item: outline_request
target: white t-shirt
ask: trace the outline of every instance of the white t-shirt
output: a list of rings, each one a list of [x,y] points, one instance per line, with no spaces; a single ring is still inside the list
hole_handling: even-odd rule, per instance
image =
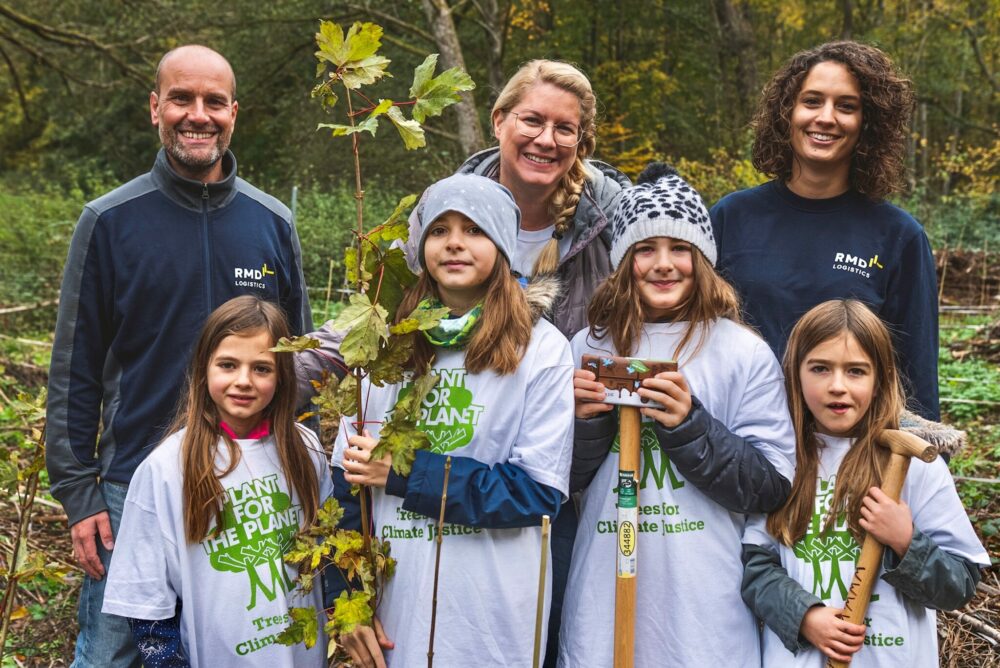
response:
[[[821,449],[814,516],[805,536],[791,548],[781,544],[766,531],[764,516],[755,516],[748,525],[744,538],[745,543],[764,546],[776,552],[789,576],[830,606],[842,608],[853,578],[860,549],[847,529],[846,519],[836,523],[830,534],[820,535],[833,498],[838,469],[851,444],[850,439],[820,436],[827,446]],[[880,578],[876,582],[866,616],[869,620],[865,646],[852,657],[851,668],[933,668],[938,666],[936,612],[906,598],[891,585]],[[909,505],[915,526],[943,549],[984,566],[989,566],[990,560],[974,531],[958,496],[947,465],[940,458],[929,464],[913,457],[900,498]],[[823,668],[827,658],[814,648],[792,655],[770,629],[764,628],[763,644],[764,666]]]
[[[470,457],[487,464],[512,463],[525,471],[533,480],[567,494],[574,409],[571,361],[568,342],[554,326],[543,320],[534,325],[531,341],[516,373],[499,377],[495,372],[466,373],[463,350],[438,349],[434,369],[441,379],[425,401],[419,427],[429,435],[432,451],[458,457]],[[541,527],[514,529],[481,529],[445,523],[442,543],[434,653],[435,666],[529,666],[532,658],[541,544]],[[396,573],[386,587],[377,613],[395,649],[385,653],[392,668],[426,665],[433,586],[437,516],[431,518],[402,509],[403,500],[376,487],[373,499],[375,532],[392,543],[392,556],[397,559]],[[401,386],[367,386],[366,428],[378,439],[380,422],[393,407]],[[354,433],[353,418],[344,418],[333,454],[333,465],[340,465],[348,433]]]
[[[538,230],[530,230],[518,229],[517,242],[514,257],[512,261],[512,269],[524,276],[532,276],[534,264],[546,245],[551,239],[555,228],[554,224]],[[570,234],[566,234],[558,241],[559,257],[564,257],[569,251],[572,239]]]
[[[289,625],[288,607],[316,607],[320,630],[325,623],[319,586],[307,595],[294,585],[295,569],[282,561],[303,518],[298,497],[283,475],[272,437],[256,440],[236,440],[242,454],[238,466],[220,481],[226,491],[224,531],[216,538],[189,545],[185,536],[181,450],[183,430],[168,437],[138,466],[130,485],[110,567],[102,612],[146,621],[173,618],[177,602],[181,602],[181,641],[192,667],[239,666],[274,668],[278,666],[326,666],[326,645],[321,631],[316,645],[308,651],[302,643],[289,647],[273,642],[276,635]],[[320,503],[332,494],[332,482],[324,453],[313,433],[299,426],[316,467]],[[228,462],[228,448],[220,442],[216,464],[224,469]]]
[[[741,598],[741,541],[746,515],[727,511],[690,483],[665,457],[648,422],[642,429],[638,543],[635,660],[636,667],[682,666],[711,668],[719,666],[760,666],[757,624]],[[702,348],[693,359],[683,352],[678,365],[691,390],[709,413],[736,434],[750,439],[789,481],[794,475],[794,435],[788,414],[781,370],[767,344],[748,329],[723,318],[712,325]],[[559,664],[563,668],[612,666],[616,569],[616,493],[618,465],[617,443],[584,493],[562,618]],[[687,323],[647,323],[634,356],[647,359],[671,360]],[[593,340],[586,329],[571,340],[575,360],[585,353],[613,355],[611,339]]]
[[[544,247],[552,237],[553,225],[542,229],[530,231],[519,229],[517,236],[517,243],[512,268],[523,276],[531,276],[534,264]]]

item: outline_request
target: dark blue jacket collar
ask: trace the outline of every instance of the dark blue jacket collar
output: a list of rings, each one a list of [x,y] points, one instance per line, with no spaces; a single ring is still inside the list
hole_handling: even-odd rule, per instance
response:
[[[184,177],[178,174],[169,163],[165,149],[160,148],[150,173],[157,188],[174,201],[186,208],[200,211],[203,206],[203,196],[207,188],[208,196],[208,209],[215,209],[226,205],[236,196],[237,166],[234,154],[228,149],[222,159],[223,177],[219,182],[205,183]]]

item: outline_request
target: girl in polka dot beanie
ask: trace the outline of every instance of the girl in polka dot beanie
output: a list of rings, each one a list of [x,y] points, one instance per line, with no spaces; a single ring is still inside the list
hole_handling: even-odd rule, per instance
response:
[[[667,165],[655,163],[646,168],[635,187],[625,190],[613,218],[611,257],[615,270],[596,291],[588,309],[589,327],[579,332],[570,343],[577,362],[584,354],[678,361],[678,369],[644,380],[637,393],[644,400],[639,479],[641,485],[634,657],[636,667],[663,665],[664,657],[681,666],[715,665],[760,667],[755,618],[741,601],[741,536],[746,514],[770,512],[784,504],[794,473],[794,431],[789,420],[781,368],[767,344],[741,322],[737,294],[715,271],[716,248],[708,213],[697,191]],[[618,456],[614,454],[618,420],[604,388],[591,371],[576,369],[574,379],[575,417],[571,492],[581,492],[580,519],[562,617],[559,665],[613,665],[614,606],[594,603],[614,600],[616,563],[615,533]]]

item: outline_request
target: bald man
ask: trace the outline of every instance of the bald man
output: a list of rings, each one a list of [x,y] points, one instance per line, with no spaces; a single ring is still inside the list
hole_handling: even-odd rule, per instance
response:
[[[101,614],[105,578],[129,482],[136,467],[165,434],[179,397],[190,353],[204,320],[218,305],[241,294],[254,293],[283,306],[295,333],[313,327],[301,267],[299,243],[288,208],[238,177],[236,161],[229,147],[238,111],[235,76],[227,59],[205,46],[189,45],[172,50],[161,58],[149,102],[150,117],[163,144],[150,171],[86,205],[75,230],[64,271],[50,372],[47,438],[47,465],[53,495],[63,504],[69,520],[75,557],[86,574],[79,605],[80,630],[73,667],[140,666],[141,662],[125,619]]]

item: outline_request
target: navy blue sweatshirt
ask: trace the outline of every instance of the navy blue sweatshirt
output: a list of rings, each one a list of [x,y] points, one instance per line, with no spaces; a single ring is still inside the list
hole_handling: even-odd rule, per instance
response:
[[[215,308],[235,296],[252,293],[282,305],[295,333],[312,327],[301,267],[299,242],[287,207],[236,176],[236,160],[230,151],[223,159],[224,179],[207,185],[176,174],[161,149],[151,171],[86,205],[74,232],[63,277],[49,381],[46,461],[53,495],[63,504],[71,524],[107,509],[98,486],[98,478],[127,484],[137,466],[161,439],[176,407],[189,357],[204,321]]]
[[[867,304],[890,327],[912,408],[925,418],[939,420],[937,373],[938,321],[935,261],[925,232],[909,214],[886,201],[874,202],[853,191],[828,199],[806,199],[791,192],[782,182],[776,181],[727,195],[712,208],[711,214],[719,257],[717,269],[739,291],[748,323],[757,329],[781,360],[792,327],[809,308],[829,299],[855,298]]]

